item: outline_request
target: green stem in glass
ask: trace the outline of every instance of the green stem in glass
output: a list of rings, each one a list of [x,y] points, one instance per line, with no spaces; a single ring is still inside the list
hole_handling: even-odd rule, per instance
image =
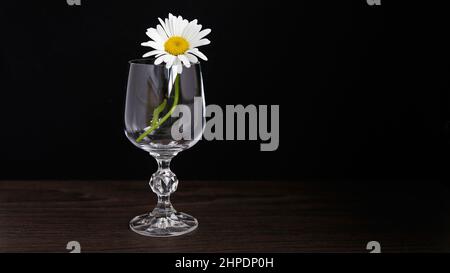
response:
[[[159,120],[159,115],[164,109],[166,107],[167,101],[165,98],[162,104],[161,104],[154,110],[151,125],[151,127],[139,136],[136,140],[136,142],[140,142],[149,134],[160,127],[167,119],[171,116],[179,102],[180,82],[180,75],[179,73],[176,77],[175,82],[175,92],[173,105],[165,116]]]
[[[151,126],[153,127],[157,126],[159,118],[159,116],[161,113],[165,108],[167,104],[167,99],[164,99],[162,104],[161,104],[156,108],[155,109],[153,113],[153,117],[152,119]]]

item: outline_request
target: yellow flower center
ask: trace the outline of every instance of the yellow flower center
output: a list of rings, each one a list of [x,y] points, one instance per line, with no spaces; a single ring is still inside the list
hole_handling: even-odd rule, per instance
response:
[[[185,38],[178,36],[175,36],[171,37],[165,42],[164,47],[165,51],[175,56],[182,54],[184,54],[189,48],[189,43]]]

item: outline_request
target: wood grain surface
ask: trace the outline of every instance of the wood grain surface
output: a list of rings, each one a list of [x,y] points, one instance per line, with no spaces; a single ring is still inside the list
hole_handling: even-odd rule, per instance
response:
[[[65,247],[69,241],[79,241],[83,252],[368,252],[365,247],[369,241],[379,241],[383,252],[433,252],[450,251],[450,242],[448,189],[437,182],[383,181],[331,181],[181,181],[178,190],[171,199],[176,209],[194,215],[199,221],[199,229],[185,236],[168,238],[149,238],[138,235],[129,230],[128,223],[132,217],[152,210],[156,200],[146,181],[0,181],[0,252],[68,252]]]

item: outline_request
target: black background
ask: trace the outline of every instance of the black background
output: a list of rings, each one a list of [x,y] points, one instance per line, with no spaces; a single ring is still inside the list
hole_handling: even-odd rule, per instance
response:
[[[69,7],[64,0],[54,1],[8,1],[0,5],[0,179],[147,179],[157,166],[150,156],[134,147],[125,137],[123,131],[123,111],[129,60],[140,57],[148,50],[139,44],[148,40],[145,34],[146,28],[156,26],[158,17],[166,17],[169,11],[191,20],[197,18],[203,26],[214,30],[208,37],[213,43],[201,49],[210,60],[202,65],[207,103],[221,105],[280,104],[280,146],[276,152],[261,152],[258,141],[203,141],[173,159],[173,169],[181,179],[288,179],[359,178],[436,179],[444,177],[446,165],[445,155],[448,150],[448,61],[447,24],[444,9],[426,2],[396,1],[382,1],[382,6],[368,6],[366,0],[342,1],[95,1],[82,0],[81,7]]]

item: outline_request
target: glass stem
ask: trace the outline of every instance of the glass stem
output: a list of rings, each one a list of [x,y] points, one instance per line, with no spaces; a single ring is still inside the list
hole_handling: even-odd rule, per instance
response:
[[[170,195],[175,192],[178,184],[178,180],[176,176],[170,169],[170,163],[173,156],[163,156],[161,155],[156,158],[158,165],[158,169],[152,176],[150,181],[150,185],[153,191],[157,194],[158,198],[158,202],[155,208],[152,213],[158,217],[168,217],[175,212],[176,212],[172,205],[170,201]]]
[[[165,158],[158,158],[156,159],[158,164],[158,171],[171,171],[170,169],[170,165],[172,158],[167,158],[163,157]]]

